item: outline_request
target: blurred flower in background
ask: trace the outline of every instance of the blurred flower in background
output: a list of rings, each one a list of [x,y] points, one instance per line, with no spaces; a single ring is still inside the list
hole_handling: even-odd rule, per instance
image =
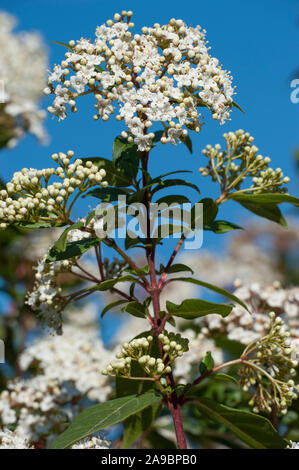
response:
[[[46,78],[47,56],[45,48],[39,33],[26,32],[16,33],[12,32],[16,24],[16,20],[13,16],[2,11],[0,15],[0,137],[0,148],[5,147],[14,147],[22,136],[28,132],[34,135],[41,141],[45,141],[47,137],[43,124],[45,117],[45,113],[39,106],[39,101],[41,97]]]

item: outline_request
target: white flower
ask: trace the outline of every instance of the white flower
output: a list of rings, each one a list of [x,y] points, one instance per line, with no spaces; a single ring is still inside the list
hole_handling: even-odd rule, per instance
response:
[[[149,148],[147,130],[153,122],[162,122],[168,133],[168,142],[176,144],[178,139],[172,127],[179,132],[183,127],[186,135],[190,129],[199,132],[201,127],[198,109],[206,106],[212,111],[213,117],[223,123],[228,119],[233,103],[232,97],[234,91],[231,85],[232,78],[229,72],[222,69],[218,60],[210,56],[204,33],[199,27],[189,27],[181,20],[172,20],[169,24],[161,26],[157,24],[152,28],[143,28],[144,33],[133,35],[129,30],[133,26],[122,19],[96,28],[96,38],[94,43],[83,39],[77,41],[60,66],[66,70],[66,75],[57,68],[50,76],[50,90],[56,95],[52,106],[48,110],[62,120],[66,117],[66,102],[59,101],[53,78],[57,74],[57,83],[67,83],[69,103],[73,102],[70,109],[75,110],[74,104],[80,94],[87,92],[94,94],[97,101],[96,108],[98,112],[94,119],[102,118],[105,122],[115,110],[119,108],[118,120],[124,119],[131,138],[135,141],[140,151],[144,151]],[[102,68],[96,68],[100,63]]]
[[[71,448],[74,449],[109,449],[111,445],[111,441],[104,440],[98,437],[89,437],[91,438],[86,438],[81,440],[74,444]]]
[[[27,132],[34,134],[39,140],[45,140],[47,136],[43,124],[45,117],[45,113],[39,109],[38,101],[41,97],[46,81],[46,55],[45,50],[39,35],[35,33],[14,33],[13,30],[16,22],[14,17],[4,12],[0,12],[0,81],[4,81],[4,90],[5,94],[3,102],[1,106],[1,121],[9,131],[7,146],[11,147],[16,145],[21,137]],[[54,78],[59,78],[57,74]]]

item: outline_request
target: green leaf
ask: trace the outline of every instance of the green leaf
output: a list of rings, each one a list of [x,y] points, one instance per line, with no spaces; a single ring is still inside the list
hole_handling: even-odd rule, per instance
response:
[[[241,205],[248,210],[255,214],[259,216],[275,222],[284,227],[287,227],[287,223],[282,214],[278,206],[274,204],[260,204],[240,202]]]
[[[101,239],[97,238],[86,238],[88,239],[83,239],[79,241],[70,242],[66,243],[66,247],[64,251],[60,251],[52,247],[47,257],[46,262],[48,263],[58,261],[75,257],[80,256],[94,246],[100,243]]]
[[[276,205],[283,203],[290,203],[296,206],[299,206],[299,198],[283,193],[266,193],[248,194],[240,193],[236,192],[229,195],[228,198],[237,202],[241,204],[243,207],[261,217],[266,218],[279,224],[286,228],[287,224],[278,206]]]
[[[141,435],[145,430],[149,428],[157,413],[159,412],[160,404],[158,403],[143,410],[127,418],[123,423],[124,427],[122,447],[127,448],[131,446]],[[142,381],[130,380],[119,377],[116,378],[116,386],[117,398],[134,394],[139,394],[147,392],[150,390],[154,390],[154,384],[150,381]],[[136,361],[133,361],[131,365],[131,375],[134,377],[143,377],[147,376],[144,370]],[[156,357],[159,353],[158,345],[154,338],[154,340],[151,344],[150,354]],[[146,336],[152,333],[150,332],[143,332],[135,338]],[[158,350],[157,354],[153,351],[154,349]]]
[[[132,238],[127,234],[125,241],[125,249],[127,250],[134,247],[140,247],[140,245],[140,244],[142,245],[143,244],[143,240],[140,237]],[[143,249],[144,247],[145,246],[141,246]]]
[[[152,449],[164,449],[162,450],[169,449],[176,449],[176,446],[173,441],[167,438],[161,434],[154,430],[153,430],[148,437],[148,439],[152,447]]]
[[[120,136],[115,138],[113,145],[113,161],[115,165],[119,167],[127,173],[131,179],[135,179],[137,175],[139,167],[140,158],[140,154],[137,145],[133,142],[128,142],[128,140]]]
[[[203,224],[209,224],[213,222],[217,215],[218,211],[218,206],[214,200],[210,198],[203,198],[198,202],[203,204]]]
[[[121,195],[126,195],[130,192],[129,190],[117,187],[109,187],[103,188],[99,187],[101,188],[96,188],[92,190],[83,196],[83,198],[90,196],[100,199],[104,202],[110,202],[117,201],[120,194]]]
[[[122,444],[122,449],[126,449],[133,445],[143,433],[149,430],[149,429],[159,413],[161,409],[161,405],[159,402],[158,404],[150,406],[146,408],[140,412],[129,417],[124,423],[124,428]]]
[[[276,431],[268,419],[250,412],[238,410],[220,404],[207,398],[196,398],[195,403],[203,414],[212,420],[227,427],[232,432],[240,439],[253,449],[282,449],[286,447],[287,443]]]
[[[101,314],[101,318],[105,317],[104,316],[109,310],[114,309],[114,308],[119,306],[120,305],[124,305],[122,304],[127,303],[127,300],[118,300],[111,303],[110,303],[102,310]]]
[[[85,224],[82,222],[78,222],[74,224],[65,229],[57,241],[54,245],[53,248],[58,251],[65,251],[67,242],[68,233],[73,230],[81,228]]]
[[[192,143],[191,139],[189,135],[185,136],[180,137],[180,141],[185,144],[187,148],[192,155],[193,152]]]
[[[170,324],[175,327],[176,325],[175,319],[174,318],[170,316],[167,321]],[[164,311],[159,311],[158,313],[161,319],[162,319],[168,314]]]
[[[154,188],[153,188],[152,192],[153,194],[161,190],[169,187],[178,186],[184,186],[189,187],[195,190],[200,194],[200,191],[198,187],[194,184],[190,182],[180,179],[167,179],[169,180],[162,181]]]
[[[168,274],[181,272],[184,271],[184,272],[188,271],[192,273],[193,275],[193,270],[189,267],[183,264],[179,263],[172,265],[167,269],[167,272]],[[162,270],[164,270],[163,268],[162,266]]]
[[[188,299],[183,301],[179,306],[169,301],[166,302],[167,311],[172,315],[184,318],[189,319],[200,317],[210,314],[218,314],[225,318],[231,311],[234,305],[229,305],[211,302],[200,299]]]
[[[179,205],[186,203],[190,203],[190,199],[185,196],[181,195],[167,195],[160,198],[156,201],[154,202],[157,204],[165,203],[168,205],[174,204]]]
[[[51,447],[53,449],[67,448],[77,441],[98,431],[109,427],[123,421],[130,416],[138,412],[151,405],[157,404],[161,402],[162,396],[152,391],[150,391],[141,395],[132,395],[119,398],[93,406],[87,409],[74,419],[68,429],[65,431],[52,442]]]
[[[199,368],[201,375],[208,371],[211,371],[213,368],[215,364],[214,360],[210,351],[208,351],[205,356],[202,360],[199,366]]]
[[[17,223],[11,224],[11,225],[21,230],[27,231],[39,229],[44,228],[50,228],[54,226],[53,223],[49,222],[37,222],[33,223],[23,222],[15,222]]]
[[[152,238],[153,238],[155,243],[160,242],[158,241],[164,238],[167,238],[172,235],[176,233],[181,233],[187,228],[183,226],[185,225],[176,225],[171,223],[167,223],[165,224],[161,224],[154,228],[154,230],[152,234]]]
[[[92,219],[95,217],[95,210],[94,210],[90,212],[87,217],[85,221],[85,226],[87,227]]]
[[[50,41],[50,43],[62,46],[68,48],[69,50],[73,50],[73,48],[68,44],[63,42],[55,41]]]
[[[246,114],[244,110],[234,101],[232,102],[232,106],[236,108],[242,112],[242,113]]]
[[[219,220],[214,220],[214,221],[208,224],[204,224],[204,230],[207,230],[212,231],[217,234],[219,234],[226,233],[233,230],[239,229],[243,230],[244,229],[240,226],[236,224],[227,221]]]
[[[130,275],[126,275],[124,276],[118,277],[101,282],[97,289],[97,290],[104,291],[112,289],[114,286],[120,282],[127,282],[131,281],[132,282],[136,282],[137,280],[136,278]]]
[[[225,382],[231,382],[237,384],[235,385],[239,385],[239,382],[232,376],[227,374],[221,373],[216,373],[212,375],[208,378],[211,380]]]
[[[160,183],[165,177],[176,174],[185,173],[194,173],[190,170],[176,170],[174,171],[168,172],[160,175],[152,179],[151,181],[152,185],[154,183]]]
[[[169,282],[174,282],[176,281],[192,283],[203,287],[213,291],[223,296],[224,296],[240,305],[250,313],[250,311],[244,302],[242,301],[236,296],[225,289],[203,281],[188,277],[183,277],[179,278],[174,278],[169,280]]]
[[[138,302],[134,301],[130,302],[121,310],[124,311],[125,311],[136,317],[143,318],[145,318],[146,314],[146,307],[142,304]]]
[[[90,157],[88,158],[82,158],[82,161],[90,161],[97,167],[106,171],[105,181],[107,181],[110,186],[125,187],[132,185],[132,180],[126,173],[124,169],[118,167],[111,161],[107,159],[99,157]]]
[[[290,195],[286,193],[266,193],[248,194],[240,193],[236,192],[229,195],[228,198],[240,202],[263,204],[280,204],[285,202],[290,203],[294,205],[299,206],[299,198]]]

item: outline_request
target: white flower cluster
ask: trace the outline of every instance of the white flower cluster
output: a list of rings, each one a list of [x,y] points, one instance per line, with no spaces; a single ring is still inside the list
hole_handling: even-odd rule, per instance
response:
[[[43,375],[39,375],[31,379],[19,379],[14,382],[9,383],[6,390],[1,393],[0,398],[0,423],[4,426],[15,426],[18,434],[32,443],[44,442],[49,437],[56,433],[62,432],[64,423],[72,420],[80,410],[80,406],[75,404],[80,397],[79,393],[71,383],[64,383],[57,380],[51,380]]]
[[[291,347],[290,333],[280,317],[276,317],[275,312],[269,314],[270,325],[269,330],[266,335],[261,338],[250,343],[245,349],[241,357],[245,359],[242,364],[238,372],[241,377],[240,381],[244,391],[249,391],[254,387],[254,393],[249,403],[253,408],[254,412],[261,412],[271,413],[273,405],[279,414],[283,415],[287,413],[287,409],[298,396],[299,388],[291,378],[296,375],[295,367],[298,367],[298,361],[291,358],[297,348]]]
[[[75,197],[87,190],[91,187],[96,185],[107,186],[107,181],[102,181],[106,174],[105,170],[97,167],[90,161],[83,162],[81,159],[77,159],[71,164],[70,159],[74,156],[74,151],[68,151],[67,155],[61,152],[58,154],[53,154],[51,158],[58,163],[59,167],[40,170],[24,168],[22,171],[14,173],[12,180],[6,184],[6,189],[0,190],[0,228],[6,228],[8,224],[19,222],[29,222],[29,223],[46,221],[55,222],[68,222],[69,212],[72,207],[72,204],[67,210],[67,203],[71,195],[77,190],[79,191]],[[52,176],[56,176],[58,180],[49,185],[49,181]]]
[[[265,285],[257,283],[253,283],[239,287],[234,293],[240,299],[244,301],[249,308],[250,313],[241,307],[236,305],[230,314],[225,318],[212,314],[199,321],[200,324],[206,327],[203,332],[209,335],[213,332],[225,335],[228,339],[239,342],[243,344],[248,344],[253,341],[266,335],[270,325],[268,313],[273,310],[277,316],[282,317],[290,332],[291,345],[299,352],[299,288],[295,287],[287,289],[283,289],[278,281],[276,283]]]
[[[61,311],[63,308],[63,302],[60,296],[61,289],[56,281],[56,276],[60,273],[70,271],[73,263],[74,262],[69,260],[57,261],[48,264],[46,261],[48,254],[46,254],[38,263],[36,269],[34,289],[27,295],[26,304],[30,306],[33,311],[38,311],[42,323],[55,330],[58,334],[62,334],[62,318]]]
[[[111,392],[111,387],[106,378],[101,375],[100,371],[109,359],[111,352],[105,348],[101,340],[98,338],[96,329],[82,325],[73,326],[68,324],[64,326],[64,334],[61,336],[56,336],[46,335],[24,350],[20,357],[19,364],[22,371],[25,371],[37,364],[38,369],[50,380],[58,379],[62,382],[72,382],[74,386],[82,395],[86,395],[90,400],[104,402]],[[82,310],[83,314],[91,309],[93,314],[93,307],[89,302]],[[76,315],[80,315],[82,309],[78,307]]]
[[[0,81],[4,83],[4,96],[1,96],[0,105],[0,126],[2,130],[1,137],[4,136],[4,140],[0,144],[12,147],[16,145],[19,139],[28,131],[41,140],[45,140],[46,134],[42,124],[46,114],[38,107],[38,102],[42,94],[43,89],[46,82],[46,52],[39,35],[35,33],[28,33],[22,32],[17,34],[12,31],[16,22],[14,17],[4,12],[0,12]]]
[[[75,327],[66,326],[63,337],[46,336],[39,339],[25,350],[20,357],[20,369],[27,373],[36,369],[39,374],[31,378],[21,379],[9,383],[6,390],[0,395],[0,426],[13,426],[17,436],[40,448],[48,447],[52,439],[65,429],[65,424],[70,422],[75,416],[85,408],[87,399],[97,402],[102,402],[106,401],[112,390],[106,378],[101,375],[100,370],[107,361],[110,354],[104,347],[94,330]]]
[[[271,191],[284,192],[287,190],[281,186],[290,181],[290,177],[284,177],[282,170],[278,168],[275,170],[269,168],[270,158],[258,154],[258,148],[253,144],[254,138],[248,133],[241,129],[236,131],[223,134],[227,146],[226,150],[221,150],[221,145],[217,144],[213,147],[209,144],[202,152],[209,160],[208,166],[199,168],[199,170],[203,176],[211,176],[212,180],[220,183],[223,193],[228,194],[232,189],[239,190],[244,180],[248,177],[252,177],[252,184],[247,191],[258,193]]]
[[[114,18],[96,29],[96,38],[94,42],[84,39],[69,42],[69,49],[60,65],[56,65],[48,78],[48,87],[43,91],[47,95],[54,93],[55,98],[48,111],[60,119],[66,119],[67,104],[72,111],[76,111],[76,99],[82,95],[91,94],[95,96],[97,113],[93,118],[106,120],[118,109],[117,120],[124,120],[128,130],[121,134],[137,144],[140,151],[148,151],[151,147],[155,134],[147,132],[154,122],[161,122],[165,129],[160,142],[176,144],[178,140],[188,136],[187,129],[199,132],[201,127],[199,107],[206,107],[211,110],[213,118],[218,120],[222,124],[228,119],[233,102],[234,89],[231,84],[232,78],[228,72],[222,69],[218,60],[210,55],[206,44],[205,31],[199,26],[190,28],[181,20],[171,19],[168,24],[162,26],[157,23],[152,27],[143,27],[141,34],[132,35],[130,29],[135,26],[130,20],[132,12],[123,11],[121,15],[115,13]]]
[[[71,449],[109,449],[111,446],[111,442],[107,440],[105,440],[100,437],[93,437],[89,438],[86,438],[79,441],[73,445],[72,444]]]
[[[21,436],[19,436],[17,432],[13,432],[6,428],[4,428],[2,432],[0,428],[0,449],[27,449],[31,448],[25,438]]]

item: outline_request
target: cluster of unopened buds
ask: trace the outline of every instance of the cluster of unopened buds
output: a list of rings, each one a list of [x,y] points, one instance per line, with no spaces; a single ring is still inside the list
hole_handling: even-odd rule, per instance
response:
[[[150,355],[151,351],[151,346],[154,338],[151,336],[133,339],[130,343],[125,343],[122,347],[121,352],[116,355],[117,361],[112,361],[106,369],[101,372],[105,375],[116,376],[131,378],[131,367],[132,361],[136,361],[142,368],[149,377],[158,377],[164,374],[170,373],[172,369],[171,366],[176,358],[182,356],[188,347],[188,340],[183,339],[178,335],[169,334],[165,331],[158,336],[163,346],[164,356],[163,358],[156,358]]]
[[[254,138],[248,133],[241,129],[236,131],[223,134],[226,144],[226,150],[221,150],[221,145],[217,144],[213,147],[209,144],[202,152],[209,160],[208,166],[199,168],[199,170],[203,176],[210,176],[213,181],[218,181],[221,187],[223,193],[227,194],[232,190],[240,191],[241,185],[247,177],[252,177],[252,185],[246,189],[242,189],[241,192],[247,191],[252,193],[267,192],[285,192],[287,188],[281,187],[290,181],[290,177],[284,177],[282,170],[279,168],[275,169],[269,168],[270,158],[264,157],[258,153],[258,148],[253,144]]]
[[[212,117],[222,124],[229,118],[230,110],[234,104],[232,97],[234,90],[231,84],[232,78],[228,72],[222,69],[217,59],[209,55],[209,49],[206,44],[205,31],[199,27],[188,27],[182,20],[171,19],[168,24],[162,26],[157,23],[152,27],[142,27],[142,33],[133,35],[130,31],[134,26],[131,20],[132,11],[123,11],[122,14],[115,14],[113,19],[96,28],[96,38],[94,42],[86,39],[71,40],[68,45],[69,50],[60,65],[56,65],[48,78],[48,85],[43,92],[47,95],[55,94],[54,101],[47,111],[61,119],[66,119],[67,105],[73,112],[77,111],[76,100],[80,95],[93,94],[96,100],[94,119],[107,121],[117,108],[116,120],[124,120],[127,128],[123,135],[136,143],[140,152],[151,148],[155,134],[147,131],[156,122],[161,122],[164,129],[161,142],[174,144],[188,134],[188,130],[200,131],[201,126],[199,108],[206,107],[212,112]]]
[[[243,363],[239,371],[241,377],[240,382],[245,392],[254,387],[255,391],[249,403],[253,408],[253,412],[261,412],[270,413],[273,409],[280,415],[284,415],[294,399],[298,397],[299,389],[292,379],[296,374],[296,368],[299,361],[292,359],[296,349],[291,347],[289,338],[290,334],[280,317],[276,317],[274,312],[270,312],[270,329],[268,334],[262,338],[254,341],[247,346],[242,355]]]
[[[70,196],[77,190],[81,193],[96,185],[107,186],[107,182],[102,180],[106,174],[105,169],[100,169],[90,161],[83,161],[77,158],[72,164],[70,161],[74,154],[73,150],[66,153],[52,154],[52,159],[59,164],[57,168],[49,168],[40,170],[24,168],[22,171],[14,173],[12,180],[6,184],[6,189],[0,190],[0,228],[5,228],[10,224],[18,222],[26,222],[31,223],[44,221],[57,222],[67,221],[66,219],[73,205],[67,206]],[[50,177],[56,177],[57,181],[50,182]],[[77,197],[78,193],[73,196]]]

